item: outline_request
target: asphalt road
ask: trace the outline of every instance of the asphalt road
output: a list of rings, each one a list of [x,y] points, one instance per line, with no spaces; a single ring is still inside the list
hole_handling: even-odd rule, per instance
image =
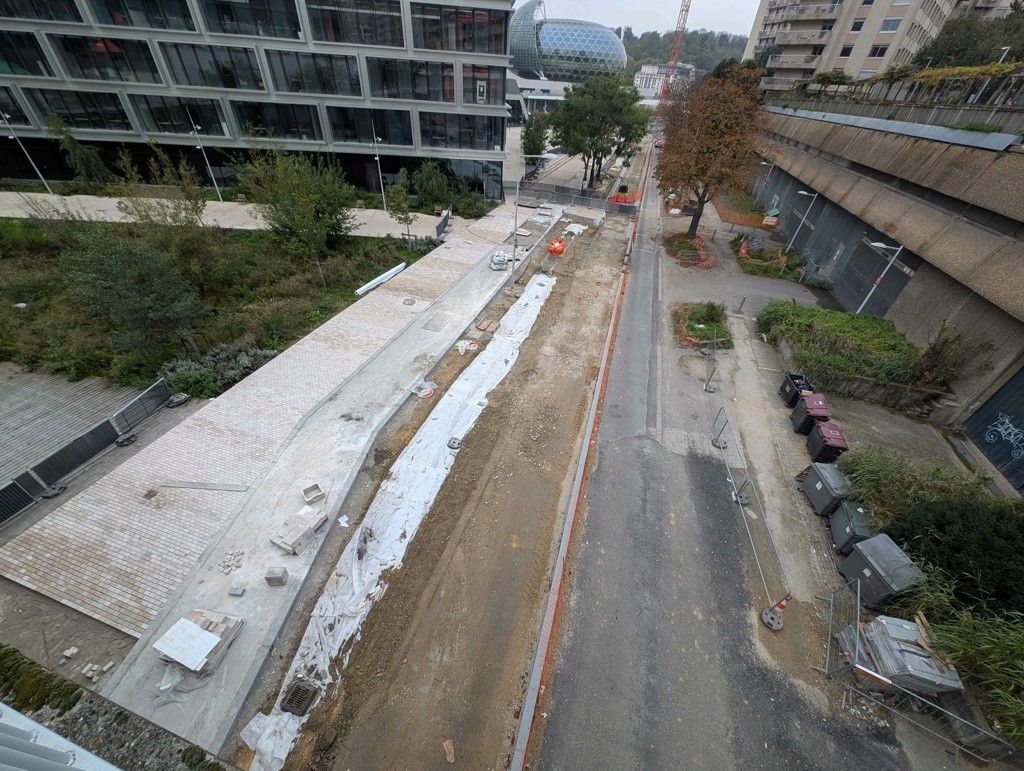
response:
[[[697,378],[683,372],[661,305],[660,281],[686,279],[673,263],[659,265],[657,197],[645,198],[631,272],[608,382],[579,553],[569,593],[565,631],[555,657],[550,706],[539,764],[541,769],[872,769],[905,769],[911,766],[891,731],[871,731],[829,713],[756,650],[756,602],[744,586],[745,555],[741,525],[730,499],[724,467],[708,441],[708,398]]]

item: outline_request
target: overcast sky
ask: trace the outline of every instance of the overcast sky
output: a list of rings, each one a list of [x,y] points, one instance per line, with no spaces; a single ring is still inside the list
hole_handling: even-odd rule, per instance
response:
[[[630,26],[636,35],[649,30],[665,31],[674,29],[679,9],[678,0],[545,0],[546,15],[550,18],[572,18],[593,21],[609,27]],[[693,0],[689,14],[687,28],[723,31],[749,35],[758,4],[757,0]]]

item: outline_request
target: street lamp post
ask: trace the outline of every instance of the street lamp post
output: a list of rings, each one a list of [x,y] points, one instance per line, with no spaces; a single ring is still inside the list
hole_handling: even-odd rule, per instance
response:
[[[813,196],[806,211],[801,220],[790,241],[787,245],[785,251],[789,252],[807,217],[815,201],[819,194],[816,191],[814,194],[804,191],[798,191],[798,195]]]
[[[374,158],[377,165],[379,181],[382,193],[382,197],[383,207],[386,215],[388,213],[386,199],[385,191],[382,174],[378,148],[378,142],[383,141],[376,134],[374,122],[371,117],[371,130],[373,134],[373,146],[375,154]]]
[[[761,160],[760,165],[769,166],[769,170],[766,175],[757,187],[754,195],[755,199],[766,189],[771,174],[775,167],[775,163],[769,163]]]
[[[200,149],[207,170],[216,192],[219,201],[223,202],[222,194],[213,172],[203,145],[201,141],[200,131],[201,127],[194,122],[189,109],[185,107],[187,117],[192,128],[191,134],[197,141],[196,149]]]
[[[879,242],[870,242],[870,246],[882,250],[890,251],[895,249],[895,253],[891,257],[874,283],[866,296],[856,311],[856,314],[860,314],[863,310],[872,296],[875,290],[881,283],[889,269],[896,260],[903,249],[903,245],[896,247]]]
[[[981,90],[978,93],[976,98],[980,100],[981,99],[991,80],[991,76],[985,80]],[[1002,64],[1004,61],[1006,56],[1011,48],[1010,46],[1001,47],[1002,53],[997,63]]]
[[[39,169],[15,132],[10,122],[10,115],[0,111],[0,118],[5,126],[7,127],[10,133],[10,139],[15,140],[46,189],[48,193],[53,194],[52,190]]]
[[[514,281],[515,265],[518,254],[518,216],[521,174],[517,168],[516,183],[516,188],[514,208],[514,226],[512,263],[510,271],[510,283]],[[520,158],[523,162],[523,170],[525,173],[525,163],[526,159],[534,158],[548,160],[557,158],[557,155],[553,153],[543,153],[535,155],[520,155]]]

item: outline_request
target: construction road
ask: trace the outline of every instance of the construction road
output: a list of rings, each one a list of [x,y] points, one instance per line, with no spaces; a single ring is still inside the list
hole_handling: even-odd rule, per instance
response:
[[[638,224],[638,236],[610,371],[574,571],[563,596],[562,628],[530,754],[531,768],[547,769],[887,769],[930,768],[908,757],[892,729],[881,723],[868,726],[830,709],[824,692],[794,680],[766,653],[766,630],[757,620],[758,602],[748,590],[749,547],[730,494],[725,467],[708,440],[711,413],[721,402],[702,392],[702,374],[674,341],[663,297],[667,285],[687,281],[687,270],[664,256],[660,241],[661,218],[657,194],[646,196]],[[804,678],[814,660],[798,663]]]

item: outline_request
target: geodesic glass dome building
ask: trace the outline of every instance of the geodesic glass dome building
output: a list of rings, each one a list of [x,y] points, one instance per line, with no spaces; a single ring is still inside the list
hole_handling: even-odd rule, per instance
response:
[[[509,29],[509,44],[513,72],[522,77],[574,82],[581,82],[592,75],[623,74],[626,66],[626,54],[622,43],[612,30],[592,22],[564,19],[543,19],[543,0],[530,0],[514,12]]]

